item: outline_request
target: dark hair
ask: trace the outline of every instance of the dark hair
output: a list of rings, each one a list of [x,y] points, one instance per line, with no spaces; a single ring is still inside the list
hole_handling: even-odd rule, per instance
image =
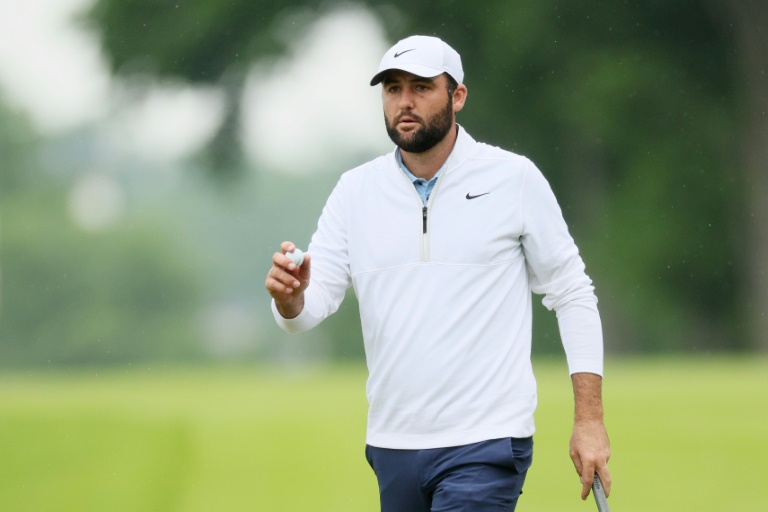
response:
[[[447,90],[449,98],[452,98],[454,93],[458,87],[458,83],[450,74],[446,73],[445,74],[447,81]]]

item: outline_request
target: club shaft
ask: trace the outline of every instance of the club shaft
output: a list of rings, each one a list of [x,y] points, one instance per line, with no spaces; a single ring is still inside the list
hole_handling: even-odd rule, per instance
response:
[[[593,493],[597,506],[599,512],[610,512],[602,482],[596,472],[595,474],[592,489]]]

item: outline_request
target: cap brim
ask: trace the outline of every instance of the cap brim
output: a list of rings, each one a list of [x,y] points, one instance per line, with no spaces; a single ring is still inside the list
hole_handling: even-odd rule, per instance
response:
[[[387,72],[394,70],[398,70],[408,72],[420,77],[429,78],[433,78],[443,73],[443,70],[421,65],[404,63],[403,65],[390,67],[380,71],[372,78],[370,85],[374,86],[382,82]]]

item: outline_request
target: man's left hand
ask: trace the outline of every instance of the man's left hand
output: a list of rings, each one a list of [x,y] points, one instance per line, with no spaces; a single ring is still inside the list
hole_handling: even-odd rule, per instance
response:
[[[596,471],[602,481],[606,496],[610,496],[611,482],[610,472],[607,466],[610,455],[610,442],[604,424],[602,416],[601,381],[599,376],[591,374],[576,374],[572,375],[576,401],[576,412],[573,431],[570,441],[570,455],[582,484],[581,496],[584,501],[589,495]]]

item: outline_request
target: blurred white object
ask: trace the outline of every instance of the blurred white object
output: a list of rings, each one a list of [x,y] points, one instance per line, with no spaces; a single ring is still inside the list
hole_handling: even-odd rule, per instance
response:
[[[304,259],[304,252],[297,248],[293,251],[285,254],[289,259],[298,266],[302,266]]]

